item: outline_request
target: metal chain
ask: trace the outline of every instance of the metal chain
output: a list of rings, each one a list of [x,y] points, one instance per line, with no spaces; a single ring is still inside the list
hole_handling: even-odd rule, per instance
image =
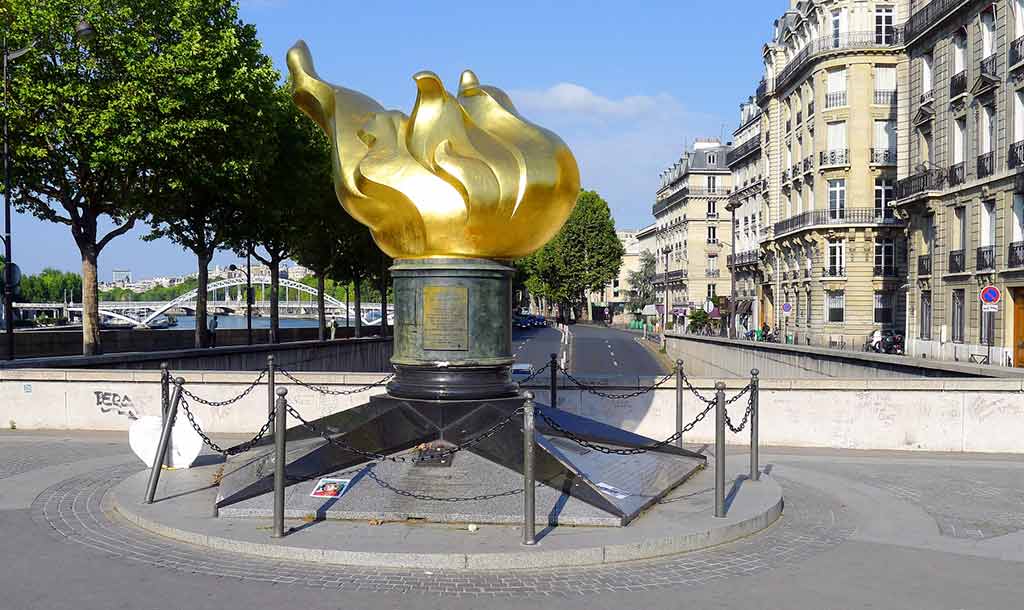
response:
[[[521,494],[525,491],[523,488],[514,489],[501,492],[460,497],[441,497],[413,492],[397,488],[377,476],[372,467],[366,469],[366,476],[383,488],[402,496],[418,500],[425,501],[445,502],[449,503],[462,502],[481,501]],[[538,487],[542,484],[538,483]]]
[[[732,432],[737,433],[741,432],[745,427],[752,412],[753,408],[753,403],[754,395],[752,392],[748,398],[747,404],[743,418],[738,426],[734,426],[728,414],[728,411],[725,411],[725,423]]]
[[[195,417],[190,408],[187,400],[183,395],[180,399],[180,404],[184,411],[192,427],[202,439],[204,443],[214,451],[225,456],[235,455],[249,450],[257,444],[266,434],[270,429],[275,419],[275,411],[270,411],[267,420],[257,433],[253,438],[240,444],[225,449],[216,444],[210,438],[201,428],[196,421]]]
[[[684,371],[679,371],[682,379],[685,384],[691,393],[692,393],[701,401],[707,404],[714,404],[715,399],[709,399],[703,396],[689,380]]]
[[[282,375],[298,385],[307,389],[326,395],[332,395],[337,396],[357,394],[382,385],[388,382],[394,377],[394,373],[388,375],[379,381],[351,390],[330,390],[322,386],[316,386],[300,380],[286,370],[282,369],[277,369]]]
[[[405,463],[435,461],[448,457],[462,450],[471,448],[495,434],[523,413],[523,408],[519,408],[514,411],[480,435],[460,445],[439,452],[433,453],[426,457],[417,457],[395,456],[360,449],[331,437],[326,433],[301,416],[299,412],[286,402],[286,406],[288,414],[300,421],[303,426],[312,433],[317,434],[330,444],[345,451],[353,453],[374,460],[384,460],[399,463]]]
[[[238,395],[230,399],[222,401],[210,401],[202,398],[192,393],[183,384],[181,387],[181,393],[196,402],[211,407],[222,407],[230,405],[244,398],[257,387],[266,375],[267,371],[266,368],[259,373],[257,378],[244,390]]]
[[[524,379],[516,383],[521,385],[531,381],[542,373],[549,368],[550,362],[546,363],[546,364]]]
[[[702,412],[698,413],[695,419],[671,436],[666,439],[642,448],[617,449],[594,443],[581,438],[572,432],[564,428],[546,414],[538,409],[537,414],[544,420],[546,424],[572,441],[582,446],[605,454],[622,455],[636,455],[645,453],[651,450],[658,449],[675,442],[684,434],[690,431],[707,416],[714,406],[713,404],[707,406]]]
[[[663,385],[672,378],[674,374],[669,374],[651,386],[630,393],[622,394],[614,394],[602,392],[581,382],[575,378],[563,368],[559,367],[568,379],[580,388],[587,392],[600,397],[608,399],[627,399],[636,397],[651,391]]]

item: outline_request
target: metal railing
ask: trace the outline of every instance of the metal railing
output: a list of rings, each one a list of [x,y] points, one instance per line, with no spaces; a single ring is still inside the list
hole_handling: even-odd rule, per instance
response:
[[[846,268],[842,266],[827,266],[822,269],[822,277],[827,278],[846,278]]]
[[[1009,244],[1008,248],[1007,267],[1014,268],[1024,267],[1024,241],[1017,241]]]
[[[772,92],[769,83],[766,79],[762,79],[757,87],[755,96],[757,101],[758,105],[762,104]]]
[[[803,173],[813,172],[813,155],[807,155],[802,162]]]
[[[964,273],[966,268],[965,263],[965,252],[962,248],[958,250],[953,250],[949,252],[949,266],[948,273]]]
[[[913,13],[905,23],[903,29],[903,38],[907,43],[943,19],[957,7],[966,4],[965,0],[932,0],[927,4]]]
[[[720,277],[720,270],[716,269],[707,269],[705,273],[706,277],[711,278],[716,278]]]
[[[819,156],[819,166],[823,167],[830,166],[840,166],[849,165],[849,149],[844,148],[842,149],[833,149],[820,151]]]
[[[755,151],[760,150],[760,137],[752,138],[729,151],[726,156],[726,161],[727,165],[731,165]]]
[[[895,105],[897,101],[897,94],[896,90],[876,90],[874,93],[874,105]]]
[[[778,222],[774,224],[774,234],[778,236],[809,227],[827,225],[862,224],[871,224],[894,225],[903,223],[899,219],[878,214],[874,208],[843,208],[839,209],[815,210],[804,212]]]
[[[873,275],[876,277],[897,277],[901,275],[900,271],[897,267],[890,265],[875,265],[873,269]]]
[[[930,255],[921,255],[917,257],[918,266],[917,267],[918,276],[930,276],[932,273],[932,256]]]
[[[787,119],[785,122],[785,131],[787,134],[792,131],[791,130],[791,120]]]
[[[896,195],[898,199],[905,199],[926,191],[934,191],[942,189],[946,179],[946,173],[938,169],[929,169],[898,181],[896,185]]]
[[[923,105],[924,104],[934,101],[934,89],[927,89],[929,90],[923,91],[919,99],[919,103]]]
[[[895,149],[887,148],[883,149],[875,148],[871,148],[871,163],[878,165],[895,165],[897,160],[897,153]]]
[[[796,114],[796,124],[797,126],[801,125],[803,120],[803,116],[802,111],[798,110]]]
[[[814,114],[815,110],[815,104],[813,100],[809,102],[808,101],[807,110],[807,115],[809,121]]]
[[[976,270],[991,270],[995,269],[995,247],[994,245],[978,247],[976,251]]]
[[[980,73],[994,78],[998,78],[997,73],[997,55],[994,53],[988,57],[981,60],[980,65]]]
[[[847,91],[837,91],[835,92],[828,92],[825,96],[825,105],[826,109],[847,106]]]
[[[949,167],[947,177],[947,181],[950,186],[956,186],[963,183],[965,181],[966,173],[965,171],[966,167],[964,162],[959,162]]]
[[[838,51],[889,47],[899,44],[901,33],[895,29],[889,37],[876,38],[874,30],[826,35],[809,42],[786,66],[779,74],[775,82],[776,88],[782,88],[804,67],[818,55]]]
[[[1011,42],[1009,46],[1008,55],[1008,65],[1013,66],[1024,60],[1024,36],[1021,36]]]
[[[791,176],[790,170],[791,169],[787,168],[782,170],[780,179],[782,183],[788,182],[790,180]]]
[[[982,154],[977,157],[977,166],[976,166],[978,178],[983,178],[992,175],[994,171],[994,155],[992,151]]]
[[[1009,168],[1012,169],[1019,167],[1024,166],[1024,141],[1017,141],[1010,145],[1008,152],[1008,156],[1007,163]]]
[[[950,79],[950,97],[954,98],[966,92],[967,84],[967,75],[966,70],[962,70],[962,71],[954,75]]]

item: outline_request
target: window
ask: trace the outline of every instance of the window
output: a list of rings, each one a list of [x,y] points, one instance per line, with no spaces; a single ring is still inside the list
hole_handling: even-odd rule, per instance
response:
[[[708,216],[715,216],[717,213],[717,202],[714,200],[709,200],[707,204],[707,212]]]
[[[966,68],[966,32],[962,29],[954,34],[953,55],[953,75],[963,72]]]
[[[806,294],[806,306],[805,310],[806,320],[806,325],[810,326],[812,322],[812,313],[813,309],[812,304],[812,294],[809,290]]]
[[[952,236],[954,250],[961,250],[966,247],[967,239],[967,229],[965,207],[958,207],[953,209],[954,217],[954,222],[952,228],[953,233]]]
[[[709,275],[712,275],[718,271],[718,256],[709,256],[707,260]]]
[[[880,291],[874,293],[874,323],[879,324],[891,324],[893,320],[894,307],[893,306],[893,293],[889,291]]]
[[[875,11],[875,44],[892,44],[894,39],[893,16],[893,6],[876,6]]]
[[[845,179],[828,180],[828,207],[829,213],[828,215],[830,220],[837,220],[845,218],[846,183]]]
[[[958,164],[964,161],[965,150],[966,126],[965,119],[955,119],[953,123],[953,164]]]
[[[846,29],[846,15],[845,10],[838,10],[831,13],[831,26],[833,46],[838,48],[841,43],[841,37]]]
[[[840,323],[844,322],[845,316],[845,295],[844,291],[828,291],[826,294],[826,321],[832,323]]]
[[[815,209],[815,191],[812,183],[808,190],[807,205],[808,212]]]
[[[934,164],[934,156],[933,154],[934,148],[932,144],[932,133],[930,129],[925,131],[921,131],[920,145],[921,149],[919,155],[920,159],[927,162],[930,166]]]
[[[716,192],[717,182],[717,176],[706,176],[706,182],[708,191],[712,192]]]
[[[803,204],[802,189],[796,189],[794,193],[795,199],[795,210],[796,214],[802,213],[803,209]]]
[[[1024,91],[1017,90],[1013,98],[1014,103],[1013,112],[1013,126],[1014,142],[1021,142],[1024,138]]]
[[[990,105],[984,105],[978,115],[979,123],[978,127],[979,147],[979,155],[983,155],[991,152],[994,138],[994,108]]]
[[[981,208],[980,227],[980,246],[993,246],[995,243],[996,221],[995,202],[992,200],[982,202]]]
[[[846,148],[846,123],[845,121],[827,123],[827,146],[830,151],[840,150]]]
[[[1014,20],[1014,37],[1017,38],[1024,37],[1024,0],[1014,0],[1013,6]]]
[[[827,78],[826,108],[838,107],[846,105],[847,78],[845,67],[835,70],[828,71]]]
[[[1012,242],[1020,242],[1024,241],[1024,194],[1014,192],[1013,203]]]
[[[980,19],[982,43],[982,59],[990,57],[994,52],[995,26],[994,11],[990,8],[981,13]]]
[[[716,165],[717,161],[717,153],[706,153],[706,159],[707,165],[712,166]]]
[[[893,154],[896,149],[896,125],[894,120],[879,120],[874,122],[874,147],[878,155],[889,154]],[[871,162],[880,162],[882,159],[875,157]]]
[[[845,274],[845,242],[842,240],[828,240],[827,245],[827,260],[826,275],[832,277],[843,277]]]
[[[931,291],[922,291],[920,297],[919,335],[922,340],[931,340],[932,313],[932,295]]]
[[[922,77],[922,89],[923,97],[932,91],[933,87],[933,67],[934,57],[932,52],[927,52],[921,57]]]
[[[716,227],[712,225],[707,227],[707,243],[712,244],[717,243],[717,234]]]
[[[875,69],[875,103],[882,104],[893,104],[896,102],[895,97],[895,92],[897,88],[896,77],[896,70],[895,66],[876,66]]]
[[[952,328],[951,327],[952,341],[958,343],[963,343],[964,339],[964,289],[954,289],[952,292],[951,322]]]
[[[717,295],[716,288],[716,284],[707,284],[707,301],[715,301]]]
[[[875,181],[875,203],[874,208],[876,220],[892,219],[894,216],[892,206],[895,200],[894,193],[894,181],[890,178],[878,177]]]
[[[794,309],[794,321],[796,326],[800,326],[801,320],[800,311],[801,313],[801,295],[798,291],[794,295],[795,306]]]
[[[880,239],[875,242],[874,259],[874,272],[876,276],[880,276],[895,275],[895,243],[893,239]]]

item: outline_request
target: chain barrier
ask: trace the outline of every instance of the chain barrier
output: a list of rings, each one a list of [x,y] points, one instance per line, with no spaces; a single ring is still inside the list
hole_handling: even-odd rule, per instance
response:
[[[497,498],[513,496],[524,493],[524,488],[518,488],[496,493],[482,494],[474,496],[465,496],[441,497],[404,490],[395,487],[377,476],[371,465],[366,471],[366,476],[372,480],[381,487],[396,494],[413,499],[424,501],[445,502],[449,503],[479,501],[483,501]],[[538,482],[537,487],[543,485]]]
[[[727,426],[732,432],[737,433],[741,432],[745,427],[750,417],[753,410],[753,405],[754,395],[751,391],[747,401],[747,404],[743,418],[738,426],[734,426],[728,414],[727,409],[725,412],[725,422]],[[745,390],[731,400],[733,401],[751,389],[749,384]]]
[[[615,455],[637,455],[669,445],[675,442],[684,434],[690,431],[712,411],[714,404],[707,406],[702,412],[698,413],[695,419],[671,436],[663,440],[641,448],[618,449],[609,447],[586,440],[559,425],[556,421],[539,409],[536,414],[550,427],[578,445],[606,454]]]
[[[286,370],[279,368],[275,370],[296,384],[305,388],[324,395],[340,396],[357,394],[385,384],[394,377],[394,373],[388,375],[380,380],[352,390],[331,390],[321,386],[310,384],[299,379]]]
[[[372,460],[387,461],[398,463],[407,463],[437,461],[452,455],[462,450],[468,449],[473,447],[495,434],[522,414],[524,408],[518,408],[480,435],[466,442],[445,450],[431,454],[426,457],[413,457],[389,455],[357,448],[332,437],[304,418],[291,404],[286,402],[286,408],[289,415],[295,418],[309,431],[320,436],[331,445],[348,452],[354,453]]]
[[[275,411],[270,411],[267,420],[253,438],[240,444],[224,449],[214,442],[210,438],[201,428],[197,422],[188,402],[183,395],[180,400],[180,405],[183,409],[192,427],[202,439],[204,443],[214,451],[225,456],[230,456],[245,452],[249,450],[257,444],[266,434],[271,428],[275,419]]]
[[[563,367],[559,367],[563,374],[573,383],[580,388],[587,392],[600,397],[608,399],[627,399],[636,397],[651,391],[667,383],[674,375],[674,373],[667,375],[652,385],[633,392],[622,394],[614,394],[603,392],[585,384],[574,377]]]
[[[527,383],[531,381],[549,368],[550,361],[543,366],[539,369],[534,372],[524,379],[517,382],[518,384],[522,385]]]
[[[224,407],[238,402],[252,392],[261,382],[267,373],[267,369],[263,369],[255,380],[238,395],[232,398],[222,401],[213,401],[207,400],[196,395],[191,392],[183,385],[181,389],[183,396],[187,397],[198,403],[212,407]],[[171,374],[169,370],[168,374]]]

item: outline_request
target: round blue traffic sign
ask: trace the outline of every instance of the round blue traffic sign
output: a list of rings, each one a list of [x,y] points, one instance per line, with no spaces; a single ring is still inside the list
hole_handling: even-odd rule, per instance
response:
[[[1001,292],[995,285],[989,285],[984,287],[979,294],[979,298],[983,303],[992,304],[997,304],[1001,299]]]

